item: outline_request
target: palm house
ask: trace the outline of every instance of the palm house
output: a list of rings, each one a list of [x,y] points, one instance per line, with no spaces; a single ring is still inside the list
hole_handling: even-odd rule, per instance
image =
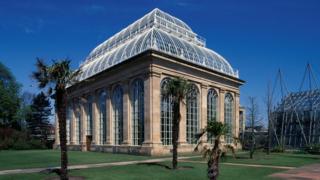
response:
[[[155,9],[111,37],[93,49],[84,62],[80,66],[81,73],[78,78],[79,82],[68,87],[67,134],[68,148],[72,150],[95,151],[152,155],[166,154],[170,153],[172,136],[172,107],[171,98],[161,94],[161,89],[165,87],[168,80],[173,77],[183,77],[192,83],[192,87],[180,109],[181,116],[179,138],[179,152],[192,152],[196,142],[195,135],[205,128],[208,120],[214,120],[223,122],[229,125],[230,129],[223,141],[229,144],[233,144],[233,138],[239,134],[239,100],[240,94],[239,87],[245,82],[239,78],[238,72],[233,68],[226,59],[214,51],[206,47],[205,39],[196,34],[186,23],[158,9]],[[59,147],[58,128],[56,120],[56,147]],[[202,141],[210,143],[205,137]]]

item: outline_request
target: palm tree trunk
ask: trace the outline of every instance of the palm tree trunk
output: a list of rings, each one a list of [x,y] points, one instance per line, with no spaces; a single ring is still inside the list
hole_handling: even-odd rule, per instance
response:
[[[178,160],[177,162],[178,154],[177,150],[178,148],[178,143],[179,133],[180,113],[180,109],[179,102],[174,102],[173,107],[174,115],[173,119],[172,134],[172,143],[173,147],[172,154],[173,152],[172,167],[173,169],[177,169]]]
[[[57,90],[56,93],[56,106],[58,114],[59,128],[60,145],[61,153],[61,160],[60,179],[63,180],[68,180],[68,174],[67,170],[68,160],[67,154],[66,135],[66,91],[64,90]]]
[[[215,140],[214,147],[212,151],[211,161],[210,159],[208,162],[208,176],[210,180],[217,180],[219,175],[219,164],[220,154],[221,152],[219,148],[220,141],[220,137],[217,137]]]

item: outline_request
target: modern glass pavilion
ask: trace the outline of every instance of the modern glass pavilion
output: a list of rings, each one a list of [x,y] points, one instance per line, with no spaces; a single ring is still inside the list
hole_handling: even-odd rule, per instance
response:
[[[95,48],[89,55],[84,63],[80,65],[81,75],[77,78],[80,82],[68,88],[68,139],[70,149],[74,149],[145,154],[151,155],[169,153],[171,148],[172,132],[172,109],[171,98],[161,95],[161,89],[164,88],[168,79],[179,76],[187,79],[194,84],[186,99],[186,104],[181,104],[181,112],[182,117],[179,138],[180,151],[192,151],[195,143],[195,134],[205,127],[208,119],[228,123],[231,128],[224,142],[232,144],[232,137],[238,135],[239,119],[239,87],[245,82],[239,79],[238,73],[222,56],[206,47],[205,40],[192,31],[186,23],[158,9],[154,10],[116,34]],[[55,144],[59,145],[58,138]]]
[[[320,144],[320,123],[319,119],[320,115],[320,89],[315,89],[317,90],[303,91],[289,94],[281,100],[281,101],[272,113],[272,119],[274,126],[274,131],[273,146],[282,145],[287,148],[302,148],[314,144]]]

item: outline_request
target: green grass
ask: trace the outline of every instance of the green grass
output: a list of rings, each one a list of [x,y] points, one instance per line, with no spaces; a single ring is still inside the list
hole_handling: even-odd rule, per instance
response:
[[[203,163],[204,160],[200,158],[193,158],[194,162],[180,162],[179,165],[181,167],[185,166],[190,168],[181,169],[174,171],[167,169],[162,166],[170,166],[171,162],[167,162],[153,165],[147,164],[120,166],[74,170],[70,171],[70,175],[75,176],[83,176],[87,179],[117,179],[115,180],[129,179],[138,180],[151,179],[155,180],[160,179],[188,179],[207,179],[206,174],[206,164]],[[59,151],[49,150],[34,150],[32,151],[0,151],[0,169],[28,168],[37,167],[42,167],[59,166]],[[285,153],[273,153],[269,156],[262,152],[256,152],[253,159],[249,159],[248,153],[243,152],[238,154],[239,158],[235,159],[228,157],[222,160],[222,162],[269,165],[284,166],[291,166],[296,167],[308,164],[316,163],[320,163],[320,156],[303,154]],[[261,179],[270,180],[269,175],[283,170],[268,168],[261,168],[225,165],[223,163],[220,167],[221,173],[220,180],[234,180]],[[149,159],[151,157],[143,156],[137,156],[121,154],[100,153],[92,152],[81,152],[71,151],[69,154],[69,158],[70,164],[83,164],[124,161]],[[54,176],[54,174],[49,175],[38,173],[34,173],[30,174],[2,175],[0,179],[28,179],[33,180],[40,179],[44,179],[50,176]],[[182,154],[186,156],[191,154]]]
[[[83,176],[87,179],[100,180],[108,179],[109,180],[151,180],[149,179],[156,180],[164,179],[167,180],[175,180],[179,179],[190,180],[195,180],[193,179],[202,180],[200,179],[206,180],[206,165],[198,163],[179,163],[179,167],[188,167],[188,168],[176,170],[176,171],[169,170],[162,166],[156,165],[145,165],[147,164],[139,165],[134,165],[122,166],[99,168],[88,169],[80,170],[72,170],[70,173],[71,176]],[[272,180],[267,176],[280,170],[278,170],[267,168],[256,168],[242,167],[223,165],[221,167],[221,173],[220,180],[232,180],[236,179],[238,180],[259,179]],[[0,175],[0,179],[31,179],[29,180],[43,179],[50,176],[38,173],[33,174],[19,175],[1,176]],[[170,161],[166,163],[162,163],[159,165],[169,165]]]
[[[28,150],[26,151],[0,151],[0,170],[22,168],[48,167],[59,166],[60,164],[60,151],[54,150]],[[109,162],[129,161],[134,160],[142,160],[150,158],[146,156],[138,156],[122,154],[103,153],[95,152],[87,152],[73,151],[68,152],[69,165],[82,164],[87,164]]]
[[[254,164],[265,165],[284,166],[297,167],[309,164],[316,163],[320,163],[320,156],[318,155],[303,154],[287,153],[270,153],[272,154],[268,155],[267,156],[265,152],[258,151],[253,155],[253,159],[249,159],[249,154],[248,152],[244,153],[240,153],[237,155],[237,159],[235,159],[230,156],[228,156],[220,161],[222,162],[235,163]],[[201,161],[205,160],[202,158],[192,158],[191,160]]]

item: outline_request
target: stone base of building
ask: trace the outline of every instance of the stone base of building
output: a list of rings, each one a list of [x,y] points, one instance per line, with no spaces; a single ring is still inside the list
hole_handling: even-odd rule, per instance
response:
[[[140,146],[120,145],[121,146],[107,145],[93,145],[90,147],[90,151],[95,152],[104,152],[113,153],[126,154],[139,155],[154,156],[167,155],[171,154],[172,148],[172,146],[162,146],[157,145],[153,146],[143,146],[145,145]],[[179,147],[178,148],[178,152],[181,153],[190,153],[194,152],[194,145],[183,145]],[[71,151],[87,151],[86,147],[82,145],[68,145],[68,150]],[[61,146],[57,145],[56,144],[55,149],[59,149],[60,147]]]
[[[172,146],[164,146],[161,144],[144,144],[140,146],[124,145],[117,145],[119,146],[111,145],[91,145],[90,149],[88,150],[86,146],[82,144],[81,145],[77,144],[68,144],[67,146],[69,151],[83,151],[102,152],[124,154],[140,155],[153,156],[170,155],[172,150]],[[190,153],[194,152],[195,145],[185,144],[180,144],[178,147],[178,152],[181,153]],[[241,144],[237,142],[237,145],[234,144],[235,149],[241,149]],[[199,148],[200,152],[203,146],[207,145],[211,145],[207,143],[203,143]],[[54,144],[54,149],[60,149],[60,145],[58,144]]]

